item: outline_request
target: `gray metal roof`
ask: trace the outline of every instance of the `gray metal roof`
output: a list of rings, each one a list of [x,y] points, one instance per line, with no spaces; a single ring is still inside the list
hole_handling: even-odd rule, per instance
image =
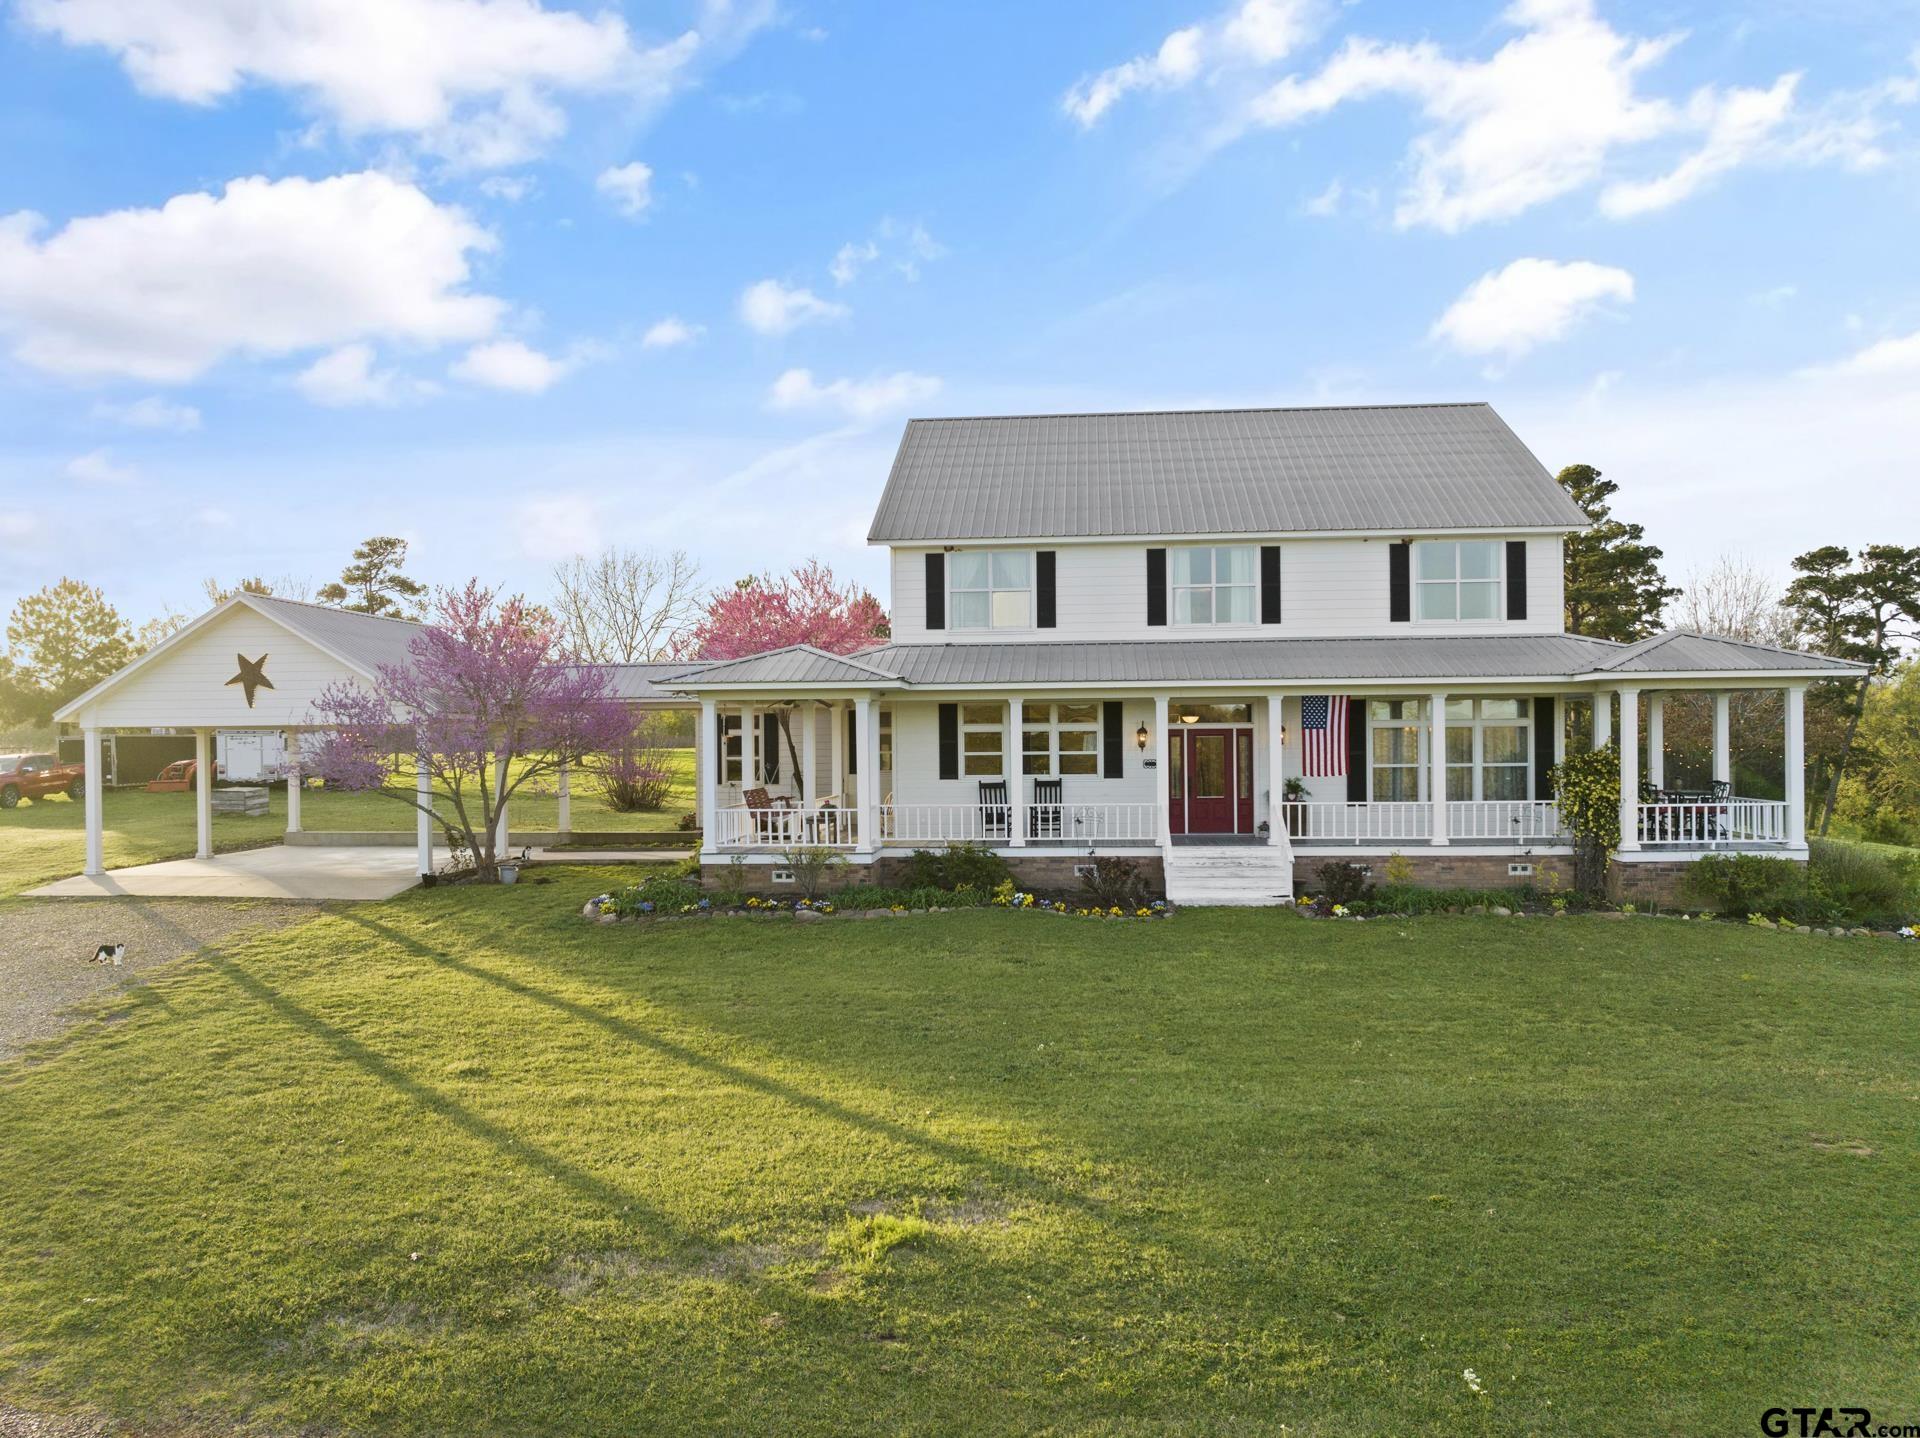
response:
[[[850,661],[816,651],[785,650],[719,665],[674,682],[682,689],[761,687],[782,684],[880,688],[902,685],[926,688],[1048,684],[1259,684],[1350,681],[1374,683],[1421,679],[1492,680],[1521,678],[1580,680],[1634,672],[1770,672],[1845,675],[1852,667],[1833,659],[1694,635],[1667,635],[1632,646],[1569,634],[1472,636],[1414,636],[1113,642],[1066,642],[891,645],[861,652]],[[1659,657],[1676,652],[1673,639],[1685,639],[1684,664]]]
[[[383,665],[403,666],[411,662],[410,646],[423,628],[418,622],[349,611],[272,596],[247,594],[245,600],[290,629],[371,673]]]
[[[635,703],[658,703],[678,706],[686,703],[673,686],[664,685],[663,681],[698,672],[706,667],[704,663],[691,661],[671,661],[631,664],[611,664],[599,666],[609,674],[611,682],[610,689],[613,697]]]
[[[1491,407],[1483,403],[931,419],[909,421],[868,536],[874,542],[1342,531],[1402,532],[1481,529],[1584,528],[1589,520]]]
[[[1831,657],[1682,630],[1670,630],[1625,647],[1597,668],[1619,674],[1718,671],[1780,671],[1785,670],[1839,673],[1859,668]]]

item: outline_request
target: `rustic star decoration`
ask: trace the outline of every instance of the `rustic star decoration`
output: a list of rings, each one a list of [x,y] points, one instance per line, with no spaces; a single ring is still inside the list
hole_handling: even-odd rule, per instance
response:
[[[236,655],[240,672],[225,683],[229,687],[237,684],[243,686],[247,707],[254,707],[256,691],[262,688],[271,690],[276,686],[265,676],[264,666],[269,656],[264,654],[256,660],[248,660],[244,655]]]

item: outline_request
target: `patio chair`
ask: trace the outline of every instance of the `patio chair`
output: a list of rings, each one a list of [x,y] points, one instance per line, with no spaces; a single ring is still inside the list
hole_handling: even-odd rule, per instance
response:
[[[742,807],[750,812],[750,822],[757,842],[765,844],[787,841],[791,836],[791,821],[783,814],[769,811],[788,810],[796,808],[794,801],[788,796],[771,796],[766,787],[754,787],[742,790]]]
[[[1033,804],[1028,813],[1028,837],[1059,839],[1062,835],[1063,809],[1063,781],[1058,778],[1036,778],[1033,782]]]
[[[1008,783],[1004,780],[983,780],[978,782],[978,797],[984,838],[1005,838],[1010,836],[1011,815]]]

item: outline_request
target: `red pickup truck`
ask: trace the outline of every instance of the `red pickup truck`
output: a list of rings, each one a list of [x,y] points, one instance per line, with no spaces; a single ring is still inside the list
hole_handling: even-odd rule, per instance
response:
[[[83,799],[85,791],[85,768],[83,764],[62,764],[55,755],[43,753],[12,756],[0,755],[0,809],[13,809],[23,798],[38,799],[62,793],[75,800]]]

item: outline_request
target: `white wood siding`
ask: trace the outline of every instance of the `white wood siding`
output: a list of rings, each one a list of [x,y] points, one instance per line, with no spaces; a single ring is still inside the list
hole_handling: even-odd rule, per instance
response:
[[[322,690],[333,683],[363,682],[353,671],[283,627],[241,604],[155,659],[89,706],[78,721],[83,725],[136,729],[170,726],[185,728],[277,728],[309,722],[309,712]],[[242,686],[226,684],[238,671],[237,654],[252,660],[267,655],[264,672],[275,688],[257,690],[254,707],[248,708]]]
[[[1389,618],[1389,539],[1346,538],[1281,540],[1282,622],[1278,625],[1148,627],[1146,620],[1146,550],[1150,547],[1180,548],[1180,541],[1056,546],[1056,628],[1014,630],[927,630],[925,620],[925,548],[895,548],[891,554],[893,637],[898,643],[1125,640],[1244,637],[1309,637],[1435,633],[1480,634],[1561,632],[1563,615],[1562,539],[1557,536],[1477,536],[1473,538],[1524,539],[1528,545],[1528,618],[1523,621],[1392,623]]]

